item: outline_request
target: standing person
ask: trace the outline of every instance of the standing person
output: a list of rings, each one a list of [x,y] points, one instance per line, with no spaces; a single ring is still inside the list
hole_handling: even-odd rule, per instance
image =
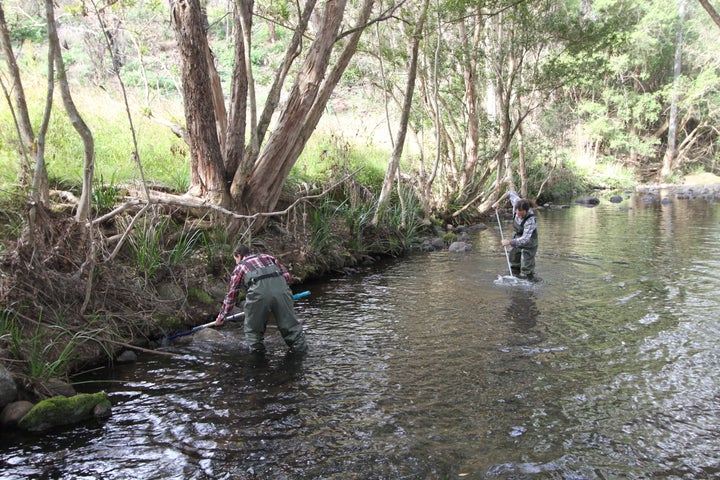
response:
[[[252,353],[265,353],[264,338],[269,313],[273,312],[279,331],[291,352],[307,352],[307,346],[304,332],[294,313],[293,304],[293,296],[288,284],[291,278],[287,269],[273,256],[261,253],[251,254],[249,245],[240,245],[232,252],[236,265],[231,276],[229,290],[224,300],[222,308],[216,320],[216,325],[222,325],[228,315],[235,305],[240,288],[246,288],[244,308],[245,315],[244,326],[246,341]]]
[[[492,208],[497,209],[501,202],[509,198],[513,207],[513,224],[514,230],[513,239],[502,239],[502,245],[512,247],[509,254],[510,265],[512,273],[533,281],[535,277],[535,258],[538,246],[538,240],[537,225],[532,202],[522,198],[514,190],[509,190],[493,204]]]

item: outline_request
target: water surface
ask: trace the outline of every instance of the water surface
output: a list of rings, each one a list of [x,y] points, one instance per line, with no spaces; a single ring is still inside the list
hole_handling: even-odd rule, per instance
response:
[[[718,296],[720,281],[720,206],[708,201],[672,199],[667,205],[630,196],[621,205],[604,202],[596,207],[546,208],[537,212],[540,234],[537,273],[544,280],[536,285],[497,281],[509,272],[496,223],[473,235],[473,252],[420,254],[384,263],[361,274],[300,287],[313,295],[296,303],[312,349],[305,358],[288,357],[278,333],[271,329],[267,342],[269,354],[262,361],[247,354],[240,325],[225,325],[217,339],[170,346],[176,358],[142,354],[138,362],[103,374],[115,381],[105,385],[113,403],[113,416],[103,423],[93,422],[41,436],[3,434],[0,438],[0,469],[3,478],[124,479],[295,479],[438,479],[451,478],[500,479],[717,478],[720,474],[720,406]]]

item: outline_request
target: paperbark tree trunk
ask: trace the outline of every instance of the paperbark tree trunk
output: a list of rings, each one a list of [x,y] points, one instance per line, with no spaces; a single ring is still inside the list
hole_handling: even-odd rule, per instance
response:
[[[376,226],[379,221],[380,216],[383,210],[386,206],[396,177],[399,171],[399,164],[404,148],[405,140],[407,132],[415,85],[417,74],[419,47],[422,37],[427,12],[429,3],[429,0],[424,0],[422,6],[416,25],[413,32],[410,50],[410,65],[408,69],[408,73],[401,116],[391,158],[387,168],[377,206],[371,224]]]
[[[12,49],[9,30],[6,22],[2,3],[0,3],[0,48],[7,64],[9,76],[11,81],[10,90],[13,95],[14,106],[9,105],[15,116],[16,124],[22,147],[21,157],[25,159],[32,158],[32,165],[30,161],[20,170],[28,173],[33,170],[31,195],[36,202],[47,205],[49,201],[49,185],[44,153],[44,139],[48,128],[52,102],[54,83],[54,74],[52,50],[48,53],[48,85],[44,115],[36,138],[32,125],[22,82],[22,78]],[[20,179],[20,185],[27,185],[27,180]]]

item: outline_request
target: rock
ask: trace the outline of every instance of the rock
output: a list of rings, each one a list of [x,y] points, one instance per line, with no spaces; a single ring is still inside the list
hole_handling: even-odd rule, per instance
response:
[[[112,411],[110,402],[106,403],[102,403],[96,404],[93,410],[93,414],[95,418],[103,419],[111,417]]]
[[[614,195],[610,197],[610,202],[613,203],[620,203],[624,200],[623,199],[620,195]]]
[[[137,361],[137,355],[134,351],[130,350],[125,350],[117,357],[116,362],[121,363],[133,363]]]
[[[472,237],[466,232],[460,232],[457,237],[457,241],[459,242],[463,242],[468,243],[472,240]]]
[[[488,229],[487,225],[481,224],[473,224],[475,225],[468,226],[466,230],[468,232],[473,232],[482,231]]]
[[[467,252],[472,250],[472,246],[471,245],[461,241],[457,241],[455,242],[454,242],[449,246],[448,251],[452,253],[462,253]]]
[[[25,415],[19,421],[17,425],[21,429],[34,432],[41,432],[57,426],[69,425],[93,418],[97,407],[100,406],[100,412],[112,407],[107,392],[99,392],[94,394],[80,394],[70,397],[58,396],[46,399],[38,403]]]
[[[72,397],[77,393],[73,387],[69,384],[57,378],[50,378],[44,385],[50,393],[51,396],[59,396]]]
[[[17,387],[11,373],[2,365],[0,365],[0,409],[16,399],[17,395]]]
[[[588,205],[593,205],[591,206],[597,205],[601,202],[598,198],[590,196],[583,196],[583,197],[576,198],[575,203],[579,204]]]
[[[192,335],[192,340],[201,342],[216,341],[222,341],[226,338],[218,330],[209,327],[198,331]],[[230,322],[227,322],[226,325],[230,325]]]
[[[16,427],[20,419],[28,413],[34,406],[31,402],[24,400],[12,402],[4,407],[0,416],[0,427],[3,429],[11,429]]]

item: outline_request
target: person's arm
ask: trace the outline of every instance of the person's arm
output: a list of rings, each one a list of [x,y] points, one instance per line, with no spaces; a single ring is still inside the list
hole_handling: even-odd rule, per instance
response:
[[[499,207],[500,203],[504,201],[507,197],[508,196],[508,192],[506,192],[494,203],[491,206],[492,208],[497,210]]]
[[[515,202],[520,199],[519,195],[513,190],[509,190],[501,196],[493,205],[492,203],[492,208],[497,209],[502,202],[509,198],[512,205],[515,206]]]
[[[220,311],[216,319],[216,324],[221,326],[225,319],[235,306],[244,275],[244,271],[239,264],[234,270],[231,276],[229,288]]]
[[[275,265],[277,265],[280,270],[280,272],[287,282],[290,283],[292,279],[291,275],[287,269],[277,258],[269,256],[272,260]]]
[[[516,209],[517,201],[518,203],[521,199],[521,198],[518,194],[518,193],[513,190],[509,190],[506,195],[512,205],[514,210]]]
[[[522,247],[530,243],[532,234],[536,230],[537,226],[535,216],[527,219],[523,227],[523,235],[519,237],[510,240],[509,245],[513,247]]]

